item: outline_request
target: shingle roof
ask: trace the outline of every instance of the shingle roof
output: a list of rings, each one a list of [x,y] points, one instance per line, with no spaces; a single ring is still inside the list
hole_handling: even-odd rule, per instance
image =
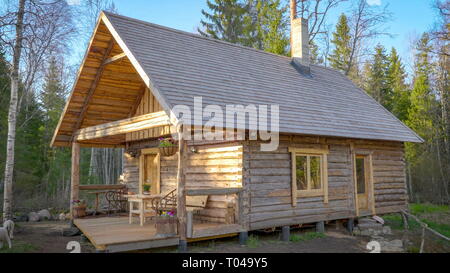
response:
[[[204,105],[212,104],[222,106],[229,104],[247,105],[252,104],[280,104],[280,132],[328,136],[413,142],[419,142],[423,140],[363,91],[355,86],[346,76],[335,70],[316,65],[311,65],[311,77],[304,76],[292,65],[290,58],[216,40],[109,13],[105,13],[112,26],[145,72],[164,101],[163,106],[170,107],[180,104],[193,107],[194,96],[202,96]]]

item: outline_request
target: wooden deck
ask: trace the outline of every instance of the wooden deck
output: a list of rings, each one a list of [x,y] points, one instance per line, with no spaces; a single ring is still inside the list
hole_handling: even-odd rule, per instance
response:
[[[171,246],[175,246],[179,244],[179,240],[178,236],[161,238],[156,236],[155,224],[150,221],[146,222],[145,226],[140,226],[138,223],[128,224],[128,217],[118,216],[116,217],[109,217],[82,219],[75,219],[74,223],[89,240],[97,250],[109,252],[121,252]],[[195,223],[193,235],[188,241],[196,241],[237,235],[242,229],[239,225],[235,224],[201,223]]]

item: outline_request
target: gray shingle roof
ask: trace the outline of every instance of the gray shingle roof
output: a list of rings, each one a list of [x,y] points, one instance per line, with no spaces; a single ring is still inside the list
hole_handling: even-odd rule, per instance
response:
[[[115,30],[146,73],[168,107],[181,104],[193,107],[194,96],[202,96],[204,105],[213,104],[223,106],[230,104],[248,105],[253,104],[280,104],[280,132],[328,136],[413,142],[422,142],[421,138],[355,85],[341,73],[335,70],[316,65],[311,66],[311,77],[306,77],[298,72],[289,58],[176,30],[122,16],[105,13]]]

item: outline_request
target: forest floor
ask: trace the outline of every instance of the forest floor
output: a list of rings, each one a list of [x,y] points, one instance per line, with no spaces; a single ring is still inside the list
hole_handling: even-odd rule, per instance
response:
[[[328,225],[325,233],[317,233],[311,228],[305,228],[291,231],[290,242],[280,242],[280,232],[251,232],[246,246],[239,246],[237,237],[212,240],[189,244],[189,252],[194,253],[365,253],[369,252],[366,247],[371,238],[367,236],[351,236],[342,225]],[[0,253],[68,253],[67,244],[72,241],[81,242],[81,252],[86,253],[96,252],[94,248],[89,242],[82,240],[81,236],[69,237],[62,237],[62,230],[68,227],[68,222],[50,221],[48,222],[26,223],[17,223],[14,236],[14,248],[0,250]],[[419,223],[410,220],[410,230],[404,231],[400,215],[396,214],[383,216],[387,225],[391,227],[393,234],[387,237],[388,241],[398,239],[404,242],[404,252],[414,253],[419,252],[421,240],[421,229]],[[450,206],[419,205],[413,204],[410,207],[412,213],[416,215],[434,229],[444,235],[450,237]],[[427,231],[424,250],[428,253],[450,253],[450,243],[438,239]],[[176,247],[139,251],[152,253],[159,252],[178,252]]]

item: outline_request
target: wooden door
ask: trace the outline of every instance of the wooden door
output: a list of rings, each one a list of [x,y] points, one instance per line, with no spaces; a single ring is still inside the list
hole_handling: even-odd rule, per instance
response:
[[[369,161],[367,156],[359,156],[357,155],[355,159],[355,179],[357,195],[357,205],[359,210],[369,210],[369,177],[370,176],[369,171],[370,170]]]
[[[159,194],[160,192],[160,187],[159,160],[159,155],[155,154],[146,154],[144,155],[143,156],[143,179],[142,184],[145,185],[150,185],[151,189],[150,190],[151,194]]]

